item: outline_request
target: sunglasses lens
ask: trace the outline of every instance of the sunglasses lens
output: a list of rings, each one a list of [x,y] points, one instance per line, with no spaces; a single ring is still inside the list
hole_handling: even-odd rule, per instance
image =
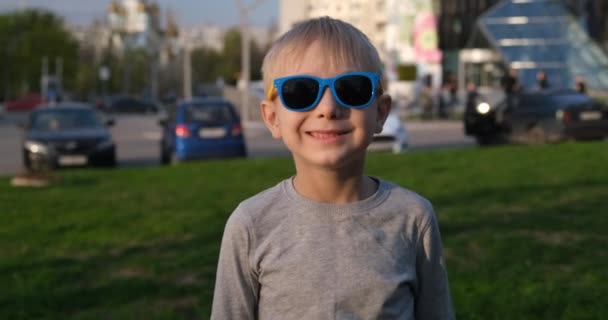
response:
[[[335,81],[335,91],[338,97],[344,104],[355,107],[364,105],[370,102],[373,92],[373,87],[372,80],[368,77],[361,75],[349,75],[340,78]]]
[[[316,101],[319,90],[319,84],[316,80],[307,78],[295,78],[285,81],[283,84],[281,90],[282,99],[286,106],[292,109],[304,109],[309,107]]]

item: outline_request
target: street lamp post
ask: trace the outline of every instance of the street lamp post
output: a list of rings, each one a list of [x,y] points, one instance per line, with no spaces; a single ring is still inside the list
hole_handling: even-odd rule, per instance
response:
[[[247,123],[249,119],[248,115],[249,93],[250,71],[250,38],[248,18],[250,12],[260,6],[265,0],[257,0],[247,6],[241,2],[243,0],[235,0],[239,10],[241,33],[241,72],[240,76],[241,86],[241,117],[243,122]]]
[[[192,79],[191,56],[191,47],[189,41],[184,36],[183,49],[183,95],[186,100],[192,98]]]

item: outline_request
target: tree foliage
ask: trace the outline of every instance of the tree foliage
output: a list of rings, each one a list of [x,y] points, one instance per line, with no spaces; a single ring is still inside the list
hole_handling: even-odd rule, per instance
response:
[[[75,85],[78,60],[78,45],[69,32],[65,30],[63,20],[59,17],[50,12],[38,9],[0,14],[0,41],[3,45],[0,49],[0,57],[2,61],[2,67],[0,73],[1,90],[0,95],[5,95],[4,99],[11,98],[29,92],[40,92],[43,57],[48,57],[49,74],[55,74],[55,62],[57,58],[62,58],[62,75],[64,88]]]
[[[105,48],[101,54],[95,54],[89,44],[79,44],[65,27],[63,19],[51,12],[40,9],[29,9],[0,14],[0,58],[2,62],[0,69],[0,101],[13,99],[24,94],[41,91],[41,82],[43,58],[47,57],[49,74],[56,75],[55,62],[58,57],[62,59],[62,83],[64,90],[74,94],[73,98],[86,99],[106,91],[109,95],[120,92],[131,93],[142,93],[150,88],[150,70],[152,59],[143,49],[134,49],[126,50],[121,54],[117,54],[110,48]],[[234,84],[239,80],[241,69],[241,33],[237,27],[226,31],[222,50],[218,51],[210,48],[195,48],[192,53],[192,78],[195,87],[205,83],[213,83],[220,78],[229,84]],[[160,94],[176,91],[183,77],[182,60],[177,55],[159,74]],[[256,80],[261,78],[260,70],[265,50],[252,40],[250,47],[251,74],[249,79]],[[102,83],[98,77],[99,67],[104,65],[112,72],[107,83]]]
[[[231,28],[224,35],[223,49],[221,52],[210,48],[198,48],[194,50],[192,55],[193,79],[196,82],[212,82],[220,77],[230,84],[234,84],[239,80],[241,69],[241,52],[242,44],[240,31],[236,28]],[[265,50],[252,40],[250,46],[250,64],[250,79],[261,79],[261,66]]]

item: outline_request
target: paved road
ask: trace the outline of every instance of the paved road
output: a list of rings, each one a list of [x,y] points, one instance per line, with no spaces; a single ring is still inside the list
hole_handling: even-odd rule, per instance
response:
[[[137,166],[153,166],[159,164],[159,150],[160,128],[157,123],[157,118],[153,116],[121,116],[116,118],[116,124],[111,130],[117,145],[117,159],[120,167]],[[463,135],[460,122],[413,122],[405,124],[410,136],[411,150],[416,150],[434,148],[461,147],[473,146],[475,141]],[[12,175],[22,171],[20,147],[22,134],[16,123],[25,119],[23,115],[9,114],[7,118],[0,120],[0,176]],[[261,123],[254,123],[245,126],[245,133],[250,157],[289,156],[288,151],[281,142],[272,139],[267,129]]]

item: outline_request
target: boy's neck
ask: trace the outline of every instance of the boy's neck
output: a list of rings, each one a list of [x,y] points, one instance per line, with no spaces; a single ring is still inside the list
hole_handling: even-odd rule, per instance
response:
[[[299,194],[308,199],[320,202],[341,204],[359,201],[367,198],[373,195],[376,191],[378,186],[375,180],[360,173],[356,174],[343,175],[338,172],[329,170],[307,170],[306,174],[299,173],[294,177],[293,184],[295,189]]]

